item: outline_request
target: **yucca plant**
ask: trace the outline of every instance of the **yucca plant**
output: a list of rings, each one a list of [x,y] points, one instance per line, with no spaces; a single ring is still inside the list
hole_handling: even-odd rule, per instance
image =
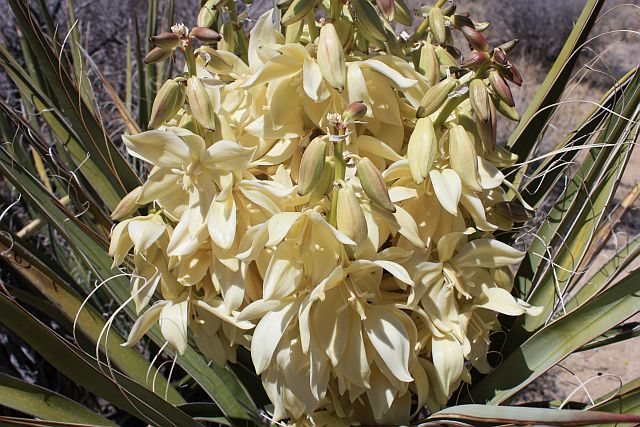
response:
[[[110,414],[104,404],[80,402],[19,378],[1,374],[0,403],[30,416],[2,416],[4,424],[49,424],[254,425],[274,423],[308,425],[392,424],[447,425],[578,425],[639,422],[637,379],[591,405],[559,410],[554,403],[507,406],[518,392],[572,353],[634,337],[622,323],[639,311],[637,271],[625,273],[639,251],[636,237],[587,278],[583,273],[613,232],[607,214],[619,219],[637,197],[637,186],[616,209],[612,202],[637,138],[640,97],[640,76],[635,68],[614,85],[600,103],[556,149],[536,161],[537,149],[604,1],[588,1],[559,57],[522,117],[517,112],[509,84],[524,84],[509,56],[516,42],[491,47],[481,32],[488,26],[456,10],[454,3],[440,1],[412,11],[402,0],[286,1],[262,14],[249,29],[245,6],[232,1],[203,1],[193,29],[181,23],[156,31],[157,1],[149,1],[148,48],[143,61],[143,42],[135,40],[139,75],[137,115],[131,111],[133,87],[130,73],[124,102],[105,79],[104,85],[127,129],[121,141],[110,138],[86,72],[90,63],[74,26],[62,45],[44,5],[39,10],[49,28],[43,30],[26,0],[9,0],[21,37],[22,60],[0,45],[0,64],[20,95],[19,106],[1,100],[3,142],[0,159],[7,213],[18,211],[17,219],[1,225],[3,280],[0,322],[67,378],[118,410]],[[520,122],[505,145],[495,138],[499,115]],[[546,213],[524,248],[522,226],[544,209]],[[415,28],[412,33],[395,31],[396,23]],[[558,196],[559,178],[567,180]],[[166,9],[172,22],[173,3]]]

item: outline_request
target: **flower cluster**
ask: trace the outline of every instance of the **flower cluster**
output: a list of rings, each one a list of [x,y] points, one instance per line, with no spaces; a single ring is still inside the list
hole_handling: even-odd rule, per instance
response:
[[[315,424],[404,423],[425,406],[437,411],[463,381],[470,381],[471,368],[487,373],[489,334],[499,328],[496,314],[516,315],[537,310],[511,296],[511,268],[524,254],[493,238],[494,231],[509,229],[519,216],[505,191],[508,184],[498,168],[514,164],[514,156],[495,143],[497,111],[512,118],[516,114],[507,79],[519,85],[521,78],[507,57],[512,43],[491,50],[480,32],[486,25],[433,6],[413,37],[396,37],[386,20],[412,17],[402,1],[379,1],[377,7],[365,0],[319,3],[307,0],[294,0],[282,17],[282,32],[272,24],[281,11],[270,10],[258,19],[245,44],[240,34],[178,25],[153,39],[156,44],[147,61],[161,61],[180,51],[186,58],[185,72],[163,84],[154,103],[149,131],[122,137],[130,154],[154,166],[145,183],[124,199],[113,216],[122,220],[113,228],[110,252],[117,266],[129,259],[133,270],[131,290],[139,315],[126,344],[133,345],[157,322],[166,341],[181,354],[193,342],[204,355],[220,365],[235,360],[237,345],[247,348],[273,406],[273,419]],[[460,31],[472,49],[463,60],[452,46],[452,32]],[[315,13],[327,5],[328,17],[317,22]],[[223,22],[225,8],[215,11],[214,24]],[[149,215],[126,218],[143,205]],[[206,21],[213,12],[205,6],[200,19]]]

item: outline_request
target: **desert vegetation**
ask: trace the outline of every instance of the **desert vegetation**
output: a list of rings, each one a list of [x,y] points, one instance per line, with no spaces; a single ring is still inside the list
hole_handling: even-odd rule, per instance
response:
[[[638,326],[637,226],[633,212],[638,193],[635,148],[640,100],[636,34],[639,5],[600,1],[514,2],[293,1],[244,3],[232,1],[73,2],[11,0],[0,5],[3,43],[0,49],[0,176],[1,306],[0,398],[2,423],[75,423],[97,425],[415,424],[420,425],[580,425],[637,422],[638,366],[630,362]],[[574,372],[586,355],[596,361],[631,365],[624,373],[605,372],[606,382]],[[560,370],[576,384],[562,384]]]

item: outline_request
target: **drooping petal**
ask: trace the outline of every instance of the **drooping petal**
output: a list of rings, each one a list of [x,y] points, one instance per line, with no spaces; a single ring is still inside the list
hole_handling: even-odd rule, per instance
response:
[[[207,218],[207,226],[211,237],[214,243],[219,247],[224,250],[231,248],[235,239],[237,220],[237,211],[234,196],[230,194],[226,199],[220,200],[214,199],[211,204]]]
[[[460,380],[464,365],[464,356],[459,341],[448,335],[443,338],[434,337],[432,341],[432,358],[438,381],[445,395],[449,396],[453,390],[455,386]]]
[[[201,159],[202,163],[208,168],[214,170],[219,170],[232,171],[246,168],[255,150],[254,148],[246,148],[235,142],[226,140],[222,140],[215,143],[206,150]]]
[[[251,355],[255,370],[258,375],[265,371],[269,367],[275,351],[281,339],[291,320],[297,311],[299,303],[292,302],[274,311],[267,313],[260,321],[256,327],[253,336],[251,344]]]
[[[466,244],[451,260],[451,264],[458,268],[471,267],[475,266],[478,267],[493,268],[511,265],[520,262],[525,254],[522,252],[506,244],[494,239],[477,239]]]
[[[367,317],[362,322],[368,338],[375,349],[380,356],[380,360],[384,361],[390,371],[399,381],[408,382],[414,381],[408,369],[410,350],[410,343],[408,334],[402,322],[393,312],[393,308],[381,306],[368,305],[366,311]]]
[[[137,343],[156,322],[158,322],[162,309],[170,302],[162,301],[155,304],[146,311],[143,315],[138,318],[132,327],[126,342],[121,344],[121,346],[131,346]]]
[[[441,171],[433,169],[428,173],[435,193],[438,200],[443,208],[454,216],[457,216],[458,210],[458,203],[460,199],[462,190],[462,183],[457,173],[451,169],[445,169]]]
[[[299,262],[299,258],[300,254],[295,246],[287,244],[283,244],[277,248],[270,262],[264,277],[264,287],[263,291],[265,299],[281,299],[290,295],[298,288],[303,275],[302,266]]]
[[[124,135],[123,140],[130,154],[133,156],[160,167],[180,167],[188,164],[192,161],[193,157],[188,147],[182,139],[174,133],[166,130],[153,130],[134,135]]]
[[[163,336],[168,342],[179,354],[183,354],[187,347],[187,333],[188,315],[189,309],[187,300],[177,303],[170,302],[163,306],[159,318],[159,323],[161,332]]]

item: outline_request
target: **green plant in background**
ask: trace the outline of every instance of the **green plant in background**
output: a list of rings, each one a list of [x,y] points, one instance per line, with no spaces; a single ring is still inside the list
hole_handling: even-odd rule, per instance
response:
[[[567,424],[638,422],[637,380],[583,410],[502,406],[525,386],[572,353],[634,336],[619,325],[638,311],[638,273],[621,274],[638,253],[636,238],[590,278],[581,273],[612,233],[606,217],[638,133],[639,77],[635,69],[620,80],[565,142],[533,168],[535,149],[572,73],[580,49],[603,2],[588,1],[551,72],[520,120],[508,82],[522,84],[521,75],[508,58],[514,42],[491,48],[481,33],[489,24],[475,21],[442,0],[414,12],[401,1],[291,1],[262,14],[247,34],[246,13],[236,2],[203,2],[195,28],[176,23],[168,32],[156,31],[157,2],[150,0],[147,32],[152,44],[143,62],[142,43],[136,42],[140,100],[136,122],[130,108],[130,87],[124,101],[104,82],[128,130],[123,147],[106,135],[85,70],[89,59],[83,54],[77,29],[69,29],[69,52],[62,50],[54,32],[41,30],[25,0],[9,0],[22,36],[23,64],[0,46],[0,63],[18,89],[26,116],[2,100],[0,171],[15,198],[7,209],[22,208],[30,222],[20,229],[3,225],[0,242],[11,279],[0,296],[2,322],[65,376],[132,417],[153,425],[258,424],[274,421],[324,425],[360,423]],[[117,422],[59,394],[5,375],[0,377],[0,403],[45,421],[109,425]],[[515,230],[545,204],[553,206],[524,252],[515,249],[522,236]],[[498,113],[519,123],[505,147],[495,142]],[[153,167],[140,177],[123,150]],[[635,191],[611,214],[620,217],[636,197]],[[414,33],[396,33],[393,26],[415,22]],[[551,200],[558,179],[568,177],[558,200]],[[170,78],[173,58],[185,66]],[[491,348],[500,353],[500,360],[490,360]]]

